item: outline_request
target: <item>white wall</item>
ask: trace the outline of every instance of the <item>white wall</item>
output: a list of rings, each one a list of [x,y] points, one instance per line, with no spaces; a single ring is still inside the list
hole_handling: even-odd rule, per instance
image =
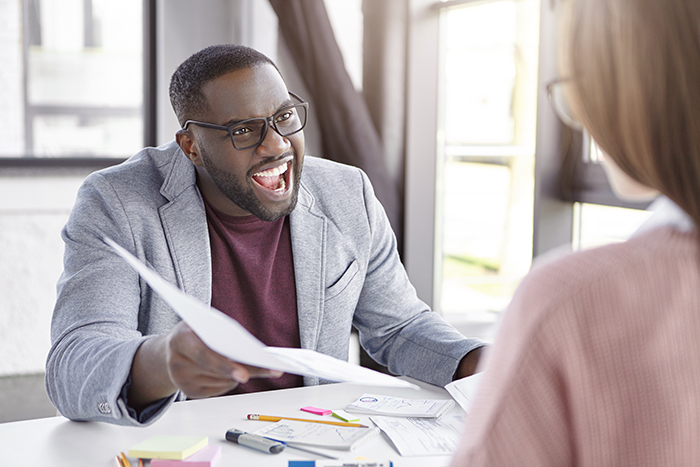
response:
[[[0,376],[39,373],[44,372],[44,363],[50,344],[49,328],[52,311],[55,300],[55,286],[62,269],[62,257],[63,247],[59,232],[66,221],[74,201],[77,189],[88,172],[55,172],[42,174],[19,169],[2,169],[0,173]]]

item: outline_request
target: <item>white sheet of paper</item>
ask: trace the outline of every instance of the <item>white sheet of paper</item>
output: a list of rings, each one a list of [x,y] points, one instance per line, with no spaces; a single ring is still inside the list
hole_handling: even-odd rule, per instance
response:
[[[307,349],[268,347],[256,338],[234,319],[188,295],[163,279],[160,275],[111,239],[103,239],[110,246],[136,270],[141,276],[172,308],[190,327],[206,345],[214,351],[232,360],[254,366],[307,376],[315,376],[332,381],[345,382],[355,382],[383,386],[405,387],[418,388],[415,384]]]
[[[468,413],[470,412],[470,408],[482,377],[483,371],[472,375],[452,382],[446,385],[445,388],[460,406]]]
[[[451,412],[438,419],[388,417],[380,416],[371,416],[370,420],[389,437],[401,456],[451,455],[455,452],[460,440],[465,421],[465,414],[457,407]]]
[[[365,393],[346,407],[346,411],[353,413],[398,417],[419,418],[438,418],[450,411],[455,404],[454,400],[450,399],[443,400],[433,399],[411,399],[375,394]]]

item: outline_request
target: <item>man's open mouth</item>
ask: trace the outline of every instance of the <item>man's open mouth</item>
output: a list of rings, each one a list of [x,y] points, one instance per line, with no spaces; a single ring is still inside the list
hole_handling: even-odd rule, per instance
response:
[[[289,177],[292,160],[291,157],[288,161],[277,166],[263,170],[252,175],[252,179],[260,186],[277,194],[281,194],[285,192],[289,185]]]

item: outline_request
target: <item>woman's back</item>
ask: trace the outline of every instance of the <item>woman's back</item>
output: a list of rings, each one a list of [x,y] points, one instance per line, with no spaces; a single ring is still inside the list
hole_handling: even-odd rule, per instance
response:
[[[684,233],[667,226],[643,234],[625,243],[574,254],[535,268],[518,289],[497,339],[500,345],[495,345],[465,430],[465,438],[452,465],[576,465],[589,466],[700,465],[700,354],[700,251],[695,233]]]

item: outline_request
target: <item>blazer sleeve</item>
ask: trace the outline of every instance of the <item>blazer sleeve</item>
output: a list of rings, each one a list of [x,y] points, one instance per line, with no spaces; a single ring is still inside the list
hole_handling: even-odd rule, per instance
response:
[[[96,173],[88,177],[79,191],[75,206],[61,235],[65,243],[64,269],[57,286],[57,298],[51,325],[51,345],[46,364],[46,388],[50,399],[62,414],[71,420],[93,420],[125,425],[139,425],[152,423],[179,394],[160,402],[161,409],[140,418],[134,410],[128,407],[124,398],[133,358],[138,348],[147,338],[138,330],[142,293],[138,275],[101,240],[108,236],[132,252],[136,251],[128,217],[116,192],[105,177]]]
[[[388,368],[393,374],[406,375],[436,385],[443,386],[451,382],[461,359],[469,352],[484,345],[482,341],[464,336],[446,322],[426,304],[418,298],[398,255],[396,239],[383,208],[375,196],[370,182],[366,175],[360,171],[362,180],[367,219],[370,227],[370,256],[364,284],[356,310],[353,323],[359,332],[361,343],[371,357]]]

